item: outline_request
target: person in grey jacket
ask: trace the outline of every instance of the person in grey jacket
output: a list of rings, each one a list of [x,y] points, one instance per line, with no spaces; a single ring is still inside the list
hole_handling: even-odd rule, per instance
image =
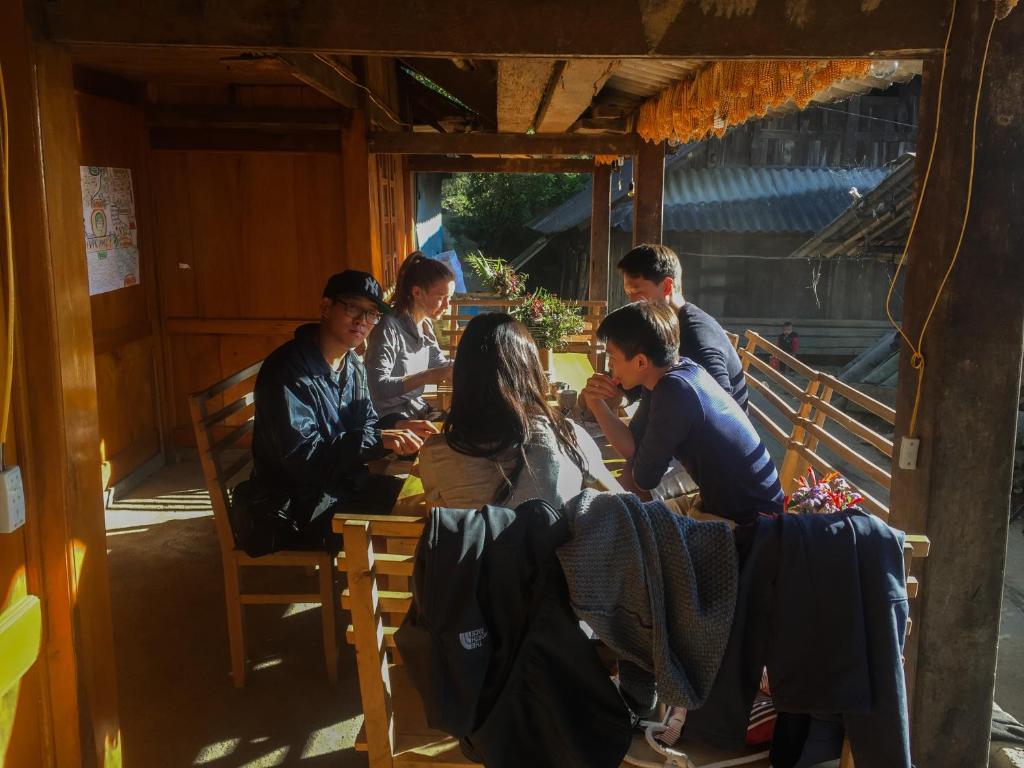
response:
[[[417,250],[406,259],[399,271],[391,303],[393,312],[383,317],[369,338],[365,362],[370,392],[384,429],[401,420],[424,418],[430,409],[423,398],[424,386],[439,383],[449,380],[451,363],[437,342],[432,323],[440,318],[448,308],[454,289],[454,274],[445,263],[428,258]]]

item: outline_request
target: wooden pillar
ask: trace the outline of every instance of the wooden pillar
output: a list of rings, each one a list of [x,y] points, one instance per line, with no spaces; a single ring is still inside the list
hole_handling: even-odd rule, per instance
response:
[[[70,57],[64,48],[34,43],[19,2],[0,4],[0,44],[7,87],[11,149],[11,198],[17,302],[14,423],[17,437],[17,456],[24,478],[26,501],[26,571],[28,591],[40,597],[44,615],[43,648],[37,664],[45,681],[41,717],[28,722],[44,734],[48,766],[120,765],[120,752],[112,627],[101,480],[94,354],[82,214],[76,108]]]
[[[1019,180],[1024,171],[1024,80],[1020,77],[1019,52],[1024,46],[1024,12],[1018,9],[995,25],[980,104],[973,200],[962,251],[936,306],[923,345],[925,369],[916,426],[909,428],[918,380],[905,347],[901,355],[892,500],[894,525],[929,535],[932,553],[924,563],[920,602],[912,636],[917,635],[916,679],[911,704],[914,763],[929,766],[987,765],[1005,557],[1024,328],[1024,274],[1020,261],[1024,232],[1024,191]],[[971,145],[971,122],[984,47],[996,2],[959,3],[946,71],[934,165],[911,248],[905,288],[904,329],[916,341],[956,248],[967,194]],[[916,469],[898,469],[900,438],[910,433],[921,440]],[[922,104],[922,125],[934,124],[935,103],[927,96]],[[922,167],[928,157],[926,140],[918,157]]]
[[[367,137],[368,126],[365,112],[360,109],[351,112],[342,133],[341,142],[346,248],[344,263],[339,263],[338,269],[351,268],[369,272],[379,279],[383,279],[383,267],[380,252],[376,215],[376,157],[368,154]]]
[[[643,243],[661,243],[663,238],[664,172],[665,144],[642,141],[634,162],[633,174],[634,190],[634,215],[633,242],[634,246]]]
[[[609,301],[610,238],[611,165],[596,165],[592,173],[592,205],[589,272],[589,299],[596,301]]]

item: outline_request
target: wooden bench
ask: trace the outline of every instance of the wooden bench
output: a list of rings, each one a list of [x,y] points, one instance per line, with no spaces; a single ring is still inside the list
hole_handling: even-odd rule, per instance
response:
[[[222,556],[232,679],[236,687],[244,686],[246,674],[246,656],[243,606],[251,605],[315,603],[320,605],[325,663],[328,680],[333,685],[337,679],[336,599],[334,558],[326,552],[306,551],[281,551],[254,558],[236,548],[229,518],[230,483],[244,479],[252,463],[250,443],[253,426],[255,379],[262,365],[261,361],[189,397],[189,406],[205,483],[210,496]],[[317,589],[306,593],[272,593],[243,591],[241,570],[267,567],[301,567],[317,571]]]

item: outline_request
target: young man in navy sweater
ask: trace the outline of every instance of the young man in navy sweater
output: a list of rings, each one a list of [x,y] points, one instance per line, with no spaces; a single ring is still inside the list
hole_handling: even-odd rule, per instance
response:
[[[665,304],[635,302],[610,313],[598,328],[598,336],[605,341],[612,375],[594,374],[582,394],[611,444],[628,461],[624,487],[647,491],[658,486],[673,457],[681,463],[699,487],[701,511],[731,520],[741,525],[754,521],[759,513],[782,512],[783,495],[775,465],[746,414],[705,369],[687,357],[679,357],[679,325],[673,309]],[[646,418],[625,426],[609,405],[625,389],[641,386]]]

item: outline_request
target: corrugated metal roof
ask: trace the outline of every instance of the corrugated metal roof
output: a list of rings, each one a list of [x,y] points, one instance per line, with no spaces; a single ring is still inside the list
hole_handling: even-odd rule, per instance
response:
[[[885,169],[889,172],[884,180],[860,198],[851,202],[838,216],[792,254],[794,258],[890,257],[895,258],[905,246],[916,198],[915,154],[907,154],[889,164]]]
[[[527,227],[543,234],[552,235],[589,222],[592,209],[592,184],[589,180],[582,189],[562,204],[536,217],[527,223]],[[612,224],[615,225],[615,205],[626,199],[632,178],[632,159],[626,156],[622,168],[612,174],[611,183]],[[671,173],[673,168],[699,146],[699,141],[674,148],[674,152],[666,156],[665,164],[666,174]]]
[[[885,168],[851,169],[808,168],[730,167],[691,169],[672,165],[681,158],[678,154],[666,160],[665,184],[664,229],[670,231],[766,232],[810,233],[819,231],[847,209],[854,198],[850,191],[854,187],[861,196],[875,188],[890,172]],[[589,185],[568,200],[529,224],[531,228],[544,234],[552,235],[586,223],[591,214],[591,192]],[[631,177],[631,165],[627,161],[618,178],[613,178],[612,189],[613,200],[612,227],[632,231],[632,208],[626,195]]]
[[[851,189],[856,187],[858,194],[865,194],[885,178],[887,171],[880,168],[858,169],[737,167],[703,169],[682,169],[666,174],[665,184],[664,229],[668,231],[765,232],[779,233],[817,232],[848,207],[852,199]],[[625,206],[617,226],[627,231],[632,231],[632,206]]]

